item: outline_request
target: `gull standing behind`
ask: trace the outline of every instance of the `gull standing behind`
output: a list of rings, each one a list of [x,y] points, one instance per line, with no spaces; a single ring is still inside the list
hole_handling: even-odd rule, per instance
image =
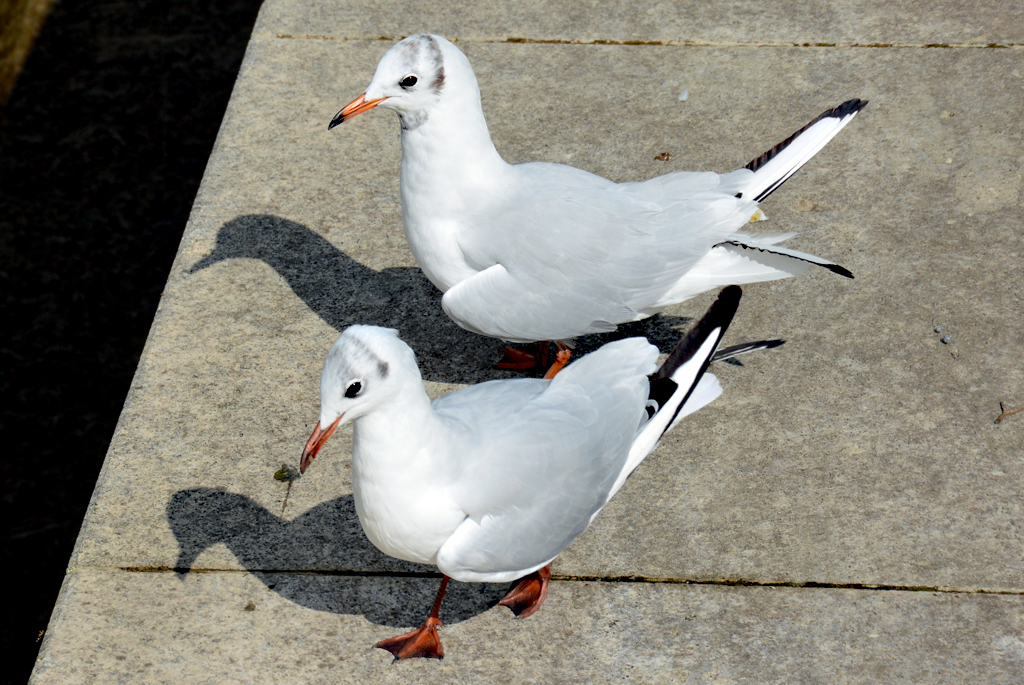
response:
[[[852,273],[828,260],[777,245],[796,234],[752,235],[743,232],[752,218],[761,218],[757,205],[813,156],[868,103],[854,98],[828,111],[738,171],[721,175],[711,172],[674,172],[642,182],[618,184],[580,169],[553,163],[506,164],[493,145],[483,113],[479,87],[469,60],[455,45],[437,35],[417,34],[398,42],[383,56],[365,93],[341,110],[330,123],[329,129],[376,106],[396,111],[401,122],[401,196],[404,228],[410,248],[424,274],[443,292],[443,311],[466,330],[512,342],[560,341],[586,334],[610,332],[619,324],[643,319],[700,293],[723,286],[784,278],[802,274],[814,263],[851,278]]]
[[[434,606],[421,629],[376,644],[399,658],[444,656],[437,632],[439,610],[449,577],[468,582],[505,582],[522,579],[500,602],[522,618],[534,613],[546,597],[551,561],[582,532],[665,434],[684,417],[713,401],[723,392],[715,376],[705,372],[740,302],[741,288],[726,287],[707,313],[684,337],[662,365],[657,366],[658,349],[640,337],[611,342],[563,369],[553,380],[525,378],[484,382],[430,401],[423,387],[414,352],[390,329],[359,325],[347,328],[328,353],[321,376],[321,417],[302,454],[299,471],[305,472],[338,425],[353,421],[352,484],[357,515],[369,540],[384,553],[404,560],[437,565],[444,575]],[[775,346],[778,340],[754,346]]]

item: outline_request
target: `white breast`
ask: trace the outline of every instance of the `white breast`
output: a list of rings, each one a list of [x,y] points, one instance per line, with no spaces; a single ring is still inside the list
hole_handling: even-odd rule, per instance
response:
[[[511,189],[515,176],[494,149],[479,110],[468,120],[466,111],[443,112],[441,107],[416,129],[402,132],[401,193],[404,227],[409,246],[423,272],[443,292],[491,265],[474,263],[465,253],[459,239],[466,232],[487,230],[487,218],[499,212]]]
[[[440,290],[445,293],[452,287],[462,281],[475,275],[479,270],[468,263],[457,239],[460,228],[459,222],[451,218],[437,216],[435,212],[421,208],[427,198],[422,198],[419,202],[406,200],[405,187],[403,183],[403,220],[407,241],[415,259],[426,276]]]
[[[353,449],[353,487],[356,510],[367,537],[376,547],[388,555],[408,561],[435,564],[437,551],[466,517],[465,513],[448,495],[443,482],[444,478],[428,449],[398,450],[389,449],[388,443],[403,444],[401,430],[393,431],[390,437],[395,440],[366,439],[366,426],[360,425],[364,417],[355,427]],[[422,439],[421,445],[431,441]]]

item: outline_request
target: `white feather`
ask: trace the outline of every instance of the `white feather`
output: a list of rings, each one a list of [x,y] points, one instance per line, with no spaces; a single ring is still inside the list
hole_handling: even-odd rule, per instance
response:
[[[354,421],[352,482],[357,514],[370,542],[386,553],[399,559],[436,564],[442,572],[457,580],[498,582],[515,579],[546,565],[584,530],[669,428],[722,393],[716,378],[703,373],[738,302],[738,295],[716,315],[721,322],[699,342],[689,336],[674,357],[679,365],[658,387],[669,393],[662,407],[649,418],[647,405],[652,393],[651,375],[657,371],[658,349],[639,337],[612,342],[567,366],[553,380],[527,379],[492,381],[469,387],[431,402],[427,399],[412,351],[389,330],[357,325],[345,330],[327,358],[321,380],[321,426]]]
[[[442,306],[449,316],[465,329],[511,341],[557,340],[614,329],[618,324],[642,319],[698,293],[729,283],[747,283],[801,274],[807,266],[753,251],[739,258],[735,251],[718,246],[737,237],[760,212],[754,194],[782,182],[827,142],[850,118],[826,117],[816,122],[756,171],[744,168],[722,175],[710,172],[675,172],[642,182],[618,184],[577,168],[549,163],[506,164],[492,144],[481,107],[479,88],[470,63],[455,46],[440,36],[415,35],[395,45],[383,58],[364,97],[398,113],[403,120],[401,193],[404,225],[411,250],[426,276],[445,293]],[[404,77],[419,72],[421,85],[408,90],[397,85]],[[443,86],[432,86],[439,66],[443,67]]]

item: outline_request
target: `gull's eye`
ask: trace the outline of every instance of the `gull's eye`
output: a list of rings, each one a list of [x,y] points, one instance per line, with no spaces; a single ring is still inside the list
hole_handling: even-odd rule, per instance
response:
[[[345,393],[345,398],[354,398],[361,392],[362,388],[362,383],[358,380],[353,380],[347,387]]]
[[[409,75],[402,79],[398,84],[403,88],[409,88],[413,86],[417,83],[418,79],[415,75]]]

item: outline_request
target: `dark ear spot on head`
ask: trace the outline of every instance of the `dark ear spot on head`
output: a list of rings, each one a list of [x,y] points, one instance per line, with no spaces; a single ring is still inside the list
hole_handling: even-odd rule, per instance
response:
[[[387,362],[380,361],[379,364],[379,368],[380,374],[382,378],[386,378],[389,372],[389,366]]]
[[[439,92],[442,88],[444,84],[445,80],[445,74],[443,66],[438,69],[437,77],[431,84],[433,88]]]

